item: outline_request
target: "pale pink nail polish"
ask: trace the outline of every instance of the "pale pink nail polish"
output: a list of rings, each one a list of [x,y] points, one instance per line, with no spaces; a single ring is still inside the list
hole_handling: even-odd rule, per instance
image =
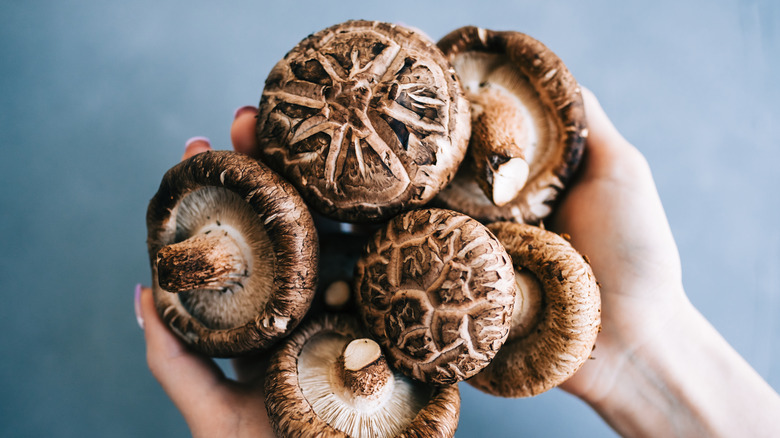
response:
[[[210,141],[207,137],[199,136],[195,136],[186,141],[185,146],[185,150],[193,143],[197,141],[202,141],[210,145]]]
[[[240,115],[251,112],[252,114],[257,115],[258,110],[257,107],[251,106],[252,105],[247,105],[245,106],[239,107],[234,113],[234,120],[238,118]]]
[[[141,329],[144,329],[144,321],[141,313],[140,302],[140,295],[142,290],[142,286],[140,283],[136,285],[134,295],[134,307],[136,319],[138,324]]]

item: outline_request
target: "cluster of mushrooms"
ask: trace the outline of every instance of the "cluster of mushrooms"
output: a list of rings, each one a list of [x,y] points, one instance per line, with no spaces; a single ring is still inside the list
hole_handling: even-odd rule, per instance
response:
[[[256,158],[225,151],[205,151],[169,169],[147,210],[148,244],[156,309],[170,328],[195,350],[217,358],[269,351],[270,362],[265,383],[268,413],[278,436],[452,437],[457,426],[460,402],[457,383],[463,380],[488,393],[508,398],[536,395],[564,382],[590,356],[600,324],[600,293],[589,263],[563,237],[539,227],[580,161],[587,132],[580,89],[562,62],[545,46],[525,34],[466,27],[453,31],[436,44],[417,31],[382,22],[348,21],[308,36],[269,72],[260,102],[256,133],[260,149]]]

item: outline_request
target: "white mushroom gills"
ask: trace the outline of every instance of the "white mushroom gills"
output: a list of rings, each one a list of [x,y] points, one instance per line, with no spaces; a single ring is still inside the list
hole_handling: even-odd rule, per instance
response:
[[[557,129],[550,123],[545,115],[545,106],[531,82],[506,56],[486,53],[467,52],[455,57],[453,64],[461,78],[472,106],[472,135],[469,151],[477,171],[475,175],[486,196],[497,206],[505,205],[517,197],[533,174],[534,160],[542,160],[549,143],[555,140]]]
[[[159,250],[156,267],[158,283],[162,289],[176,293],[188,312],[207,327],[214,329],[228,329],[244,325],[253,320],[262,311],[273,291],[273,276],[275,261],[273,245],[265,230],[263,220],[241,196],[225,188],[208,186],[193,191],[184,196],[172,213],[170,223],[166,225],[172,229],[171,244]],[[277,326],[288,323],[282,317],[269,322]]]
[[[310,339],[303,348],[298,359],[298,380],[303,394],[318,417],[333,427],[351,436],[370,437],[374,438],[395,436],[405,430],[426,403],[431,393],[430,389],[393,372],[389,367],[377,343],[369,339],[349,340],[334,334],[321,334]]]
[[[515,280],[517,287],[517,292],[515,295],[515,303],[511,318],[512,322],[508,339],[514,339],[527,336],[538,324],[541,314],[543,294],[541,285],[537,278],[530,270],[524,269],[515,269]]]

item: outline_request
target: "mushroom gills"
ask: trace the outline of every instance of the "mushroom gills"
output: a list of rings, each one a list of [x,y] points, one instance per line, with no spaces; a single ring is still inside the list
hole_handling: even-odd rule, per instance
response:
[[[349,378],[348,368],[365,369],[364,365],[373,366],[378,360],[371,360],[371,344],[366,348],[360,347],[358,353],[350,354],[348,346],[352,349],[356,341],[350,342],[350,338],[331,332],[317,334],[305,344],[298,359],[298,378],[302,393],[317,416],[330,425],[350,436],[373,437],[389,437],[398,435],[406,429],[432,395],[432,389],[426,385],[414,382],[388,368],[384,359],[380,357],[378,367],[389,372],[389,378],[382,384],[367,386],[376,390],[367,392],[357,389],[359,385],[350,384],[350,379],[359,376],[353,375]],[[360,338],[359,342],[367,341]]]
[[[454,57],[453,64],[463,83],[468,98],[472,104],[472,134],[469,150],[472,166],[476,168],[476,178],[485,195],[497,206],[504,206],[518,196],[528,180],[537,176],[535,163],[546,162],[548,151],[554,150],[552,143],[558,140],[558,129],[548,114],[547,105],[526,75],[506,55],[472,52],[465,52]]]
[[[186,310],[204,325],[212,329],[227,329],[243,325],[251,321],[261,312],[273,290],[274,255],[271,241],[266,232],[261,219],[248,203],[237,194],[225,188],[208,186],[191,192],[184,196],[172,215],[176,228],[174,243],[159,250],[158,279],[161,287],[171,292],[179,292],[178,296]],[[171,268],[164,273],[159,270],[164,265]]]

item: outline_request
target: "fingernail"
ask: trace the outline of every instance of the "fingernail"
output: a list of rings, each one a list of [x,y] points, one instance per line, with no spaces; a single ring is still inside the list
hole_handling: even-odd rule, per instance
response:
[[[138,324],[141,329],[144,329],[144,321],[141,313],[140,300],[140,295],[142,290],[142,286],[140,283],[135,286],[134,299],[134,307],[136,319]]]
[[[254,115],[256,115],[258,111],[258,108],[250,105],[246,105],[246,106],[239,107],[234,113],[234,120],[238,118],[240,115],[251,112]]]
[[[210,147],[210,141],[207,137],[199,136],[195,136],[186,141],[185,146],[185,151],[192,144],[199,141],[207,143]]]

